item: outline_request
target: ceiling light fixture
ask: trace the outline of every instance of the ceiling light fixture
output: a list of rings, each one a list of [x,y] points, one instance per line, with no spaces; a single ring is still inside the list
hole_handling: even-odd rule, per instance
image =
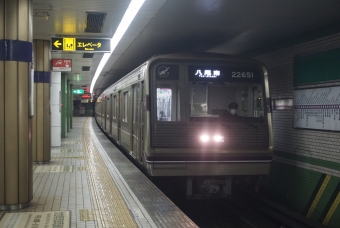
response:
[[[145,0],[132,0],[129,5],[118,27],[111,40],[111,52],[109,53],[105,53],[99,64],[91,83],[90,90],[91,93],[93,93],[93,89],[96,82],[102,70],[107,62],[109,58],[121,39],[131,23],[136,15],[143,4]]]

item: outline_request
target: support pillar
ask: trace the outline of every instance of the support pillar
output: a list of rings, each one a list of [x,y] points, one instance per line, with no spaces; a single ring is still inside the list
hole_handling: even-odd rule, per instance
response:
[[[70,129],[74,128],[73,127],[73,84],[70,84],[69,95],[69,102],[70,106],[68,107],[70,107],[69,111],[70,125]]]
[[[70,130],[70,101],[69,97],[70,87],[70,82],[71,81],[67,80],[67,89],[66,89],[67,91],[66,96],[67,104],[66,108],[67,128],[67,132],[71,131]]]
[[[51,77],[51,146],[61,146],[61,94],[61,72],[52,72]]]
[[[61,116],[61,138],[66,138],[67,136],[67,98],[67,75],[63,73],[61,75],[61,89],[62,99]]]
[[[32,49],[32,4],[30,0],[0,0],[0,111],[0,210],[13,210],[22,208],[28,205],[33,197],[32,149],[31,134],[32,121],[29,115],[29,79],[31,75]]]
[[[34,74],[35,94],[35,114],[33,118],[33,161],[42,163],[49,162],[51,158],[51,121],[50,98],[50,83],[51,71],[50,60],[49,56],[50,48],[50,41],[42,40],[34,40],[33,44],[34,48],[35,68]]]

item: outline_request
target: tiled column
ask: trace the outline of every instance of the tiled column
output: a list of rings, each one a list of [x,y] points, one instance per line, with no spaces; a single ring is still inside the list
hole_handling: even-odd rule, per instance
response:
[[[61,72],[52,72],[51,77],[51,146],[61,146],[61,105],[60,107],[61,101]]]
[[[50,79],[51,71],[50,60],[49,56],[50,48],[50,41],[42,40],[34,40],[34,47],[35,69],[34,73],[35,93],[35,114],[33,118],[33,161],[36,162],[42,162],[42,163],[50,161],[51,157],[51,121],[50,98]]]
[[[0,0],[0,210],[12,210],[21,208],[27,206],[32,199],[33,195],[32,172],[32,155],[31,132],[31,119],[29,116],[29,86],[30,70],[32,59],[32,8],[30,0]]]

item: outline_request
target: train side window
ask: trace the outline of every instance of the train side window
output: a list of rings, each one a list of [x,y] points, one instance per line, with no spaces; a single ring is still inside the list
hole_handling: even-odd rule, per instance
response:
[[[129,91],[125,92],[123,94],[123,103],[124,101],[123,105],[124,103],[123,112],[123,120],[124,122],[128,122],[128,109],[129,105],[128,107],[129,103]]]
[[[116,117],[117,115],[116,114],[117,106],[116,108],[117,103],[116,98],[117,100],[117,95],[114,95],[113,98],[112,104],[113,102],[112,107],[112,118],[114,119],[118,118]]]
[[[138,101],[137,97],[138,93],[138,85],[134,85],[133,88],[133,123],[136,123],[137,121],[137,111]]]

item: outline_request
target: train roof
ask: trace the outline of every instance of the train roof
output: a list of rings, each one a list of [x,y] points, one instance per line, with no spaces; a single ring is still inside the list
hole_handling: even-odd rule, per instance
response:
[[[175,58],[192,59],[207,59],[205,58],[213,59],[217,59],[240,60],[246,60],[259,62],[258,60],[252,59],[248,57],[236,55],[223,54],[219,53],[199,52],[181,52],[179,53],[159,54],[153,56],[147,60],[147,62],[154,61],[152,60],[159,59],[171,59]]]
[[[117,89],[117,84],[123,80],[126,80],[126,78],[131,77],[142,72],[148,65],[150,66],[153,62],[176,59],[181,60],[205,60],[207,59],[215,61],[233,61],[233,63],[247,63],[251,65],[255,65],[262,68],[264,67],[263,63],[257,60],[247,57],[235,55],[222,54],[218,53],[198,52],[183,52],[179,53],[161,54],[152,56],[152,57],[129,73],[104,90],[99,97],[100,98],[113,91]]]

